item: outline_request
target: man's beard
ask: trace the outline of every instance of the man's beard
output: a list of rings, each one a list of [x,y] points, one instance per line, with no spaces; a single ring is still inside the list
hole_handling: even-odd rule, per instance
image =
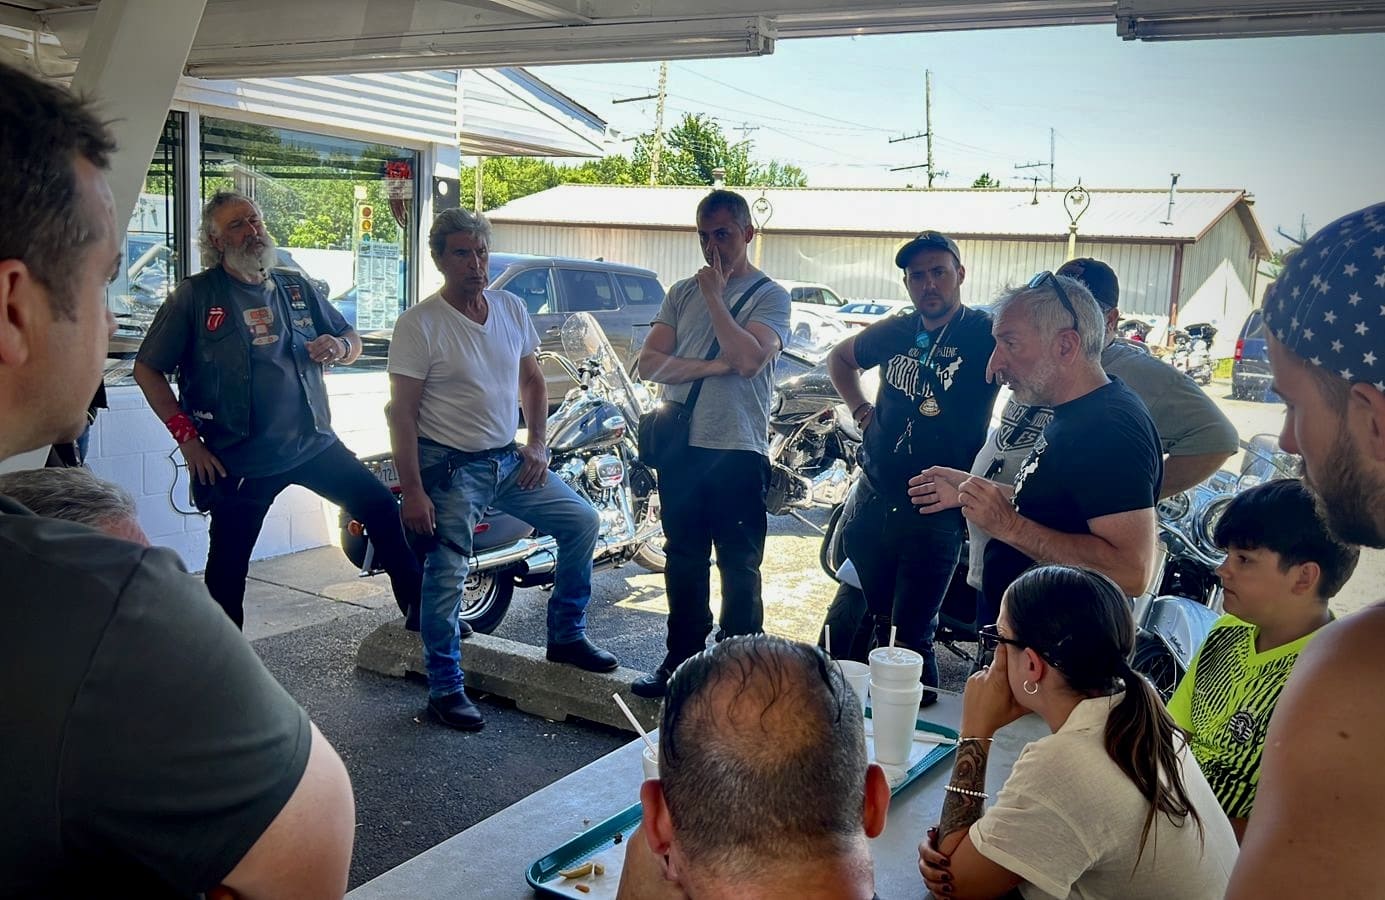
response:
[[[261,248],[255,249],[250,248],[245,245],[227,246],[223,253],[223,263],[231,269],[244,274],[249,274],[273,268],[277,260],[277,248],[272,236],[266,235]]]
[[[1385,479],[1366,469],[1348,434],[1339,434],[1321,465],[1315,466],[1311,480],[1306,480],[1314,494],[1319,511],[1336,537],[1346,543],[1378,548],[1385,547],[1385,523],[1377,518],[1377,513],[1385,504]]]
[[[1018,385],[1010,384],[1015,402],[1027,406],[1052,406],[1051,395],[1051,385],[1057,370],[1056,364],[1051,360],[1045,359],[1037,363],[1032,374]]]

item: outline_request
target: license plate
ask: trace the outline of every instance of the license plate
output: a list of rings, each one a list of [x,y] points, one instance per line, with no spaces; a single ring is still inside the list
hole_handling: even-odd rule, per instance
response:
[[[394,462],[391,460],[382,460],[377,465],[375,473],[377,478],[384,484],[389,487],[395,487],[398,483],[398,477]]]

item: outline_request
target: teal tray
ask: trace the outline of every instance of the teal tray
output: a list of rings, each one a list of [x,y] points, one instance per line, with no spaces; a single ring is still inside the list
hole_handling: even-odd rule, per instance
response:
[[[628,839],[640,823],[642,816],[641,806],[638,802],[591,827],[531,864],[526,873],[526,881],[538,896],[569,900],[582,894],[575,892],[561,892],[553,889],[552,883],[571,884],[559,876],[559,871],[572,868]],[[896,795],[926,772],[950,756],[956,749],[955,744],[942,744],[932,750],[907,770],[905,778],[891,789],[892,796]],[[915,730],[934,734],[955,741],[959,735],[955,730],[919,718]],[[608,871],[607,878],[618,879],[619,871]],[[871,717],[869,708],[865,717]]]

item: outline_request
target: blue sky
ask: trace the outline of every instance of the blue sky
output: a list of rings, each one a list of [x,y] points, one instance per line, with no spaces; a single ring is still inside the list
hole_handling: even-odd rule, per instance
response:
[[[966,187],[985,170],[1008,186],[1025,186],[1018,176],[1042,174],[1047,185],[1050,126],[1056,129],[1056,185],[1168,188],[1170,172],[1181,172],[1180,187],[1246,188],[1255,194],[1257,216],[1277,247],[1276,225],[1296,235],[1302,214],[1312,230],[1385,194],[1385,35],[1344,36],[1151,43],[1121,41],[1112,25],[781,41],[771,57],[670,63],[667,122],[672,125],[685,112],[707,112],[737,139],[743,124],[760,128],[747,133],[758,157],[790,161],[807,170],[810,186],[899,186],[922,183],[924,171],[890,172],[890,168],[923,162],[923,140],[891,144],[888,139],[924,131],[924,69],[933,70],[934,166],[951,174],[935,186]],[[654,102],[612,104],[610,100],[655,92],[657,63],[543,67],[535,72],[631,136],[653,128]],[[1044,168],[1018,172],[1013,165],[1039,161]]]

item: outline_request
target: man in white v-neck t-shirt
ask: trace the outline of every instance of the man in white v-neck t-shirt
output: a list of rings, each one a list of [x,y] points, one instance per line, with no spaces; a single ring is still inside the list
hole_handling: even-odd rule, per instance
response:
[[[458,618],[475,528],[488,506],[508,512],[555,538],[558,548],[554,588],[548,603],[547,658],[597,672],[617,669],[617,657],[593,645],[585,636],[585,611],[591,596],[592,554],[599,531],[598,513],[564,482],[549,475],[546,436],[547,388],[536,354],[540,341],[522,301],[506,291],[487,291],[490,226],[484,216],[456,208],[439,213],[429,234],[430,251],[445,281],[441,291],[402,313],[394,328],[389,355],[391,439],[402,491],[402,514],[405,525],[417,533],[442,537],[428,552],[424,566],[420,626],[429,685],[428,715],[434,722],[462,730],[479,730],[485,722],[464,691]],[[521,404],[529,436],[522,447],[515,440]]]

